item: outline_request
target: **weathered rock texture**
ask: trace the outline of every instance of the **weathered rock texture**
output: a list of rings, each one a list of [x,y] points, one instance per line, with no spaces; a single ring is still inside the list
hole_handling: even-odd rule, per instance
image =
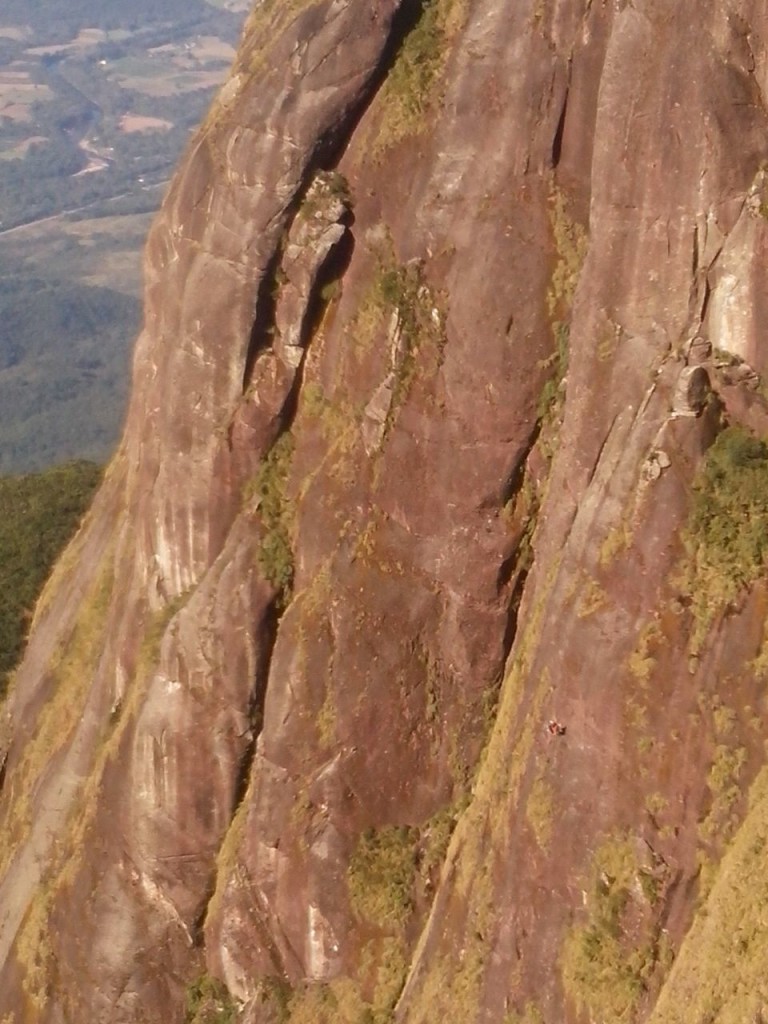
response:
[[[733,473],[758,472],[763,456],[742,439],[768,432],[760,381],[766,365],[768,13],[751,0],[618,3],[526,0],[261,0],[250,17],[232,75],[188,151],[146,245],[146,325],[136,347],[133,394],[123,442],[92,511],[44,594],[5,715],[7,762],[0,802],[0,1020],[22,1024],[225,1021],[405,1022],[747,1021],[768,1010],[759,952],[765,942],[763,783],[744,826],[747,788],[764,763],[765,591],[759,550],[748,566],[712,561],[694,529],[706,453],[727,423],[742,428]],[[728,961],[718,946],[742,879],[752,879],[755,918]],[[759,498],[744,506],[742,536],[760,515]]]

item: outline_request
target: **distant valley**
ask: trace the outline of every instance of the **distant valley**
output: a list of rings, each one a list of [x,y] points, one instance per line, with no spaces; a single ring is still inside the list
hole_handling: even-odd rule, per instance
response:
[[[244,0],[167,2],[160,7],[145,1],[80,0],[42,5],[7,0],[0,15],[0,409],[0,472],[27,471],[76,457],[105,461],[117,441],[128,387],[130,349],[141,322],[140,254],[145,236],[172,169],[230,65],[248,2]]]

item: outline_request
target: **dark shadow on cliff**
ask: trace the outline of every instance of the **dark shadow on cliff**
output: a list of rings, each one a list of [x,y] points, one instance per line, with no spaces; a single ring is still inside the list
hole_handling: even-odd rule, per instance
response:
[[[551,160],[552,169],[557,169],[561,158],[563,141],[568,105],[569,93],[567,88],[563,98],[561,111],[553,142]]]
[[[503,642],[504,658],[508,657],[516,636],[519,610],[526,582],[533,563],[532,536],[535,528],[538,509],[538,502],[533,502],[528,512],[527,517],[519,526],[520,536],[512,551],[501,563],[497,576],[497,586],[499,594],[508,589],[508,610]],[[528,460],[539,439],[542,423],[538,421],[504,486],[501,495],[502,508],[506,506],[521,494],[525,485],[525,478]]]

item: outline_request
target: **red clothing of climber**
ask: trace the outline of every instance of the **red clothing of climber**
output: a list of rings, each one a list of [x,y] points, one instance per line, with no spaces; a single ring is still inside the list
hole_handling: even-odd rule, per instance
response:
[[[553,719],[548,722],[547,729],[550,735],[557,736],[563,736],[566,732],[566,727],[560,723]]]

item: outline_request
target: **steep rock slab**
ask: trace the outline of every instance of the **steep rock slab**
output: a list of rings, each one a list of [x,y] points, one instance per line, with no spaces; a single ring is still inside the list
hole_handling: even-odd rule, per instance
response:
[[[249,1024],[356,1021],[643,1019],[691,921],[697,885],[702,892],[743,812],[739,791],[763,759],[757,704],[765,602],[757,563],[733,564],[701,544],[701,500],[721,472],[759,521],[751,480],[767,460],[744,433],[722,432],[725,418],[764,433],[768,415],[753,380],[765,357],[749,302],[760,293],[765,229],[759,203],[765,147],[766,15],[756,4],[512,5],[483,0],[378,6],[336,2],[257,5],[232,76],[179,173],[148,245],[147,327],[137,346],[134,393],[125,440],[103,493],[38,621],[10,708],[13,742],[2,809],[14,843],[4,863],[0,1010],[27,1020],[165,1021],[238,1014]],[[314,170],[337,163],[347,215],[313,193]],[[731,859],[711,896],[715,909],[728,891]],[[691,984],[684,960],[669,989]]]
[[[747,725],[757,683],[750,663],[760,643],[762,595],[719,608],[714,594],[704,622],[687,612],[684,544],[692,477],[718,428],[718,402],[701,419],[675,419],[672,398],[682,370],[678,347],[703,327],[709,297],[699,271],[701,224],[730,240],[765,153],[765,112],[754,84],[765,71],[757,61],[754,79],[738,65],[737,25],[763,53],[764,14],[707,6],[701,31],[691,40],[684,10],[646,4],[616,13],[611,23],[597,103],[589,225],[591,244],[574,302],[561,442],[534,544],[536,563],[520,612],[521,629],[502,694],[498,720],[476,788],[476,800],[458,827],[429,926],[400,1005],[403,1020],[426,1021],[465,1005],[471,1019],[497,1019],[507,1010],[527,1020],[642,1018],[692,914],[689,898],[702,861],[716,855],[710,833],[719,808],[711,767],[725,751],[740,751],[726,773],[731,780],[753,770],[761,756]],[[648,843],[665,868],[655,880],[636,853],[636,841]],[[650,485],[641,469],[661,451],[667,468]],[[561,743],[550,741],[545,726],[555,716],[568,727]],[[732,732],[708,711],[725,703],[735,714]],[[717,384],[732,416],[739,415],[719,379]],[[751,238],[741,258],[753,260]],[[565,122],[563,163],[569,163]]]
[[[89,707],[76,766],[67,766],[84,727],[57,736],[62,756],[45,763],[55,704],[50,685],[67,700],[60,677],[41,691],[32,668],[23,666],[9,709],[11,732],[37,754],[9,758],[8,814],[16,821],[22,792],[33,792],[38,811],[56,797],[55,816],[38,816],[30,834],[16,828],[12,867],[4,880],[16,910],[4,920],[5,965],[0,1003],[14,1013],[27,1004],[36,1019],[167,1019],[182,1002],[176,970],[188,968],[197,920],[212,878],[212,856],[236,799],[240,768],[258,712],[264,639],[270,647],[273,587],[253,573],[258,535],[251,510],[235,528],[243,484],[278,431],[285,395],[275,405],[263,400],[258,428],[240,450],[230,443],[227,430],[244,400],[250,348],[262,346],[264,281],[312,167],[335,149],[379,69],[397,3],[379,5],[375,13],[358,3],[296,6],[288,19],[278,4],[260,5],[244,37],[237,71],[219,99],[215,114],[196,139],[156,224],[147,248],[146,327],[136,348],[133,396],[123,445],[106,490],[78,543],[82,561],[60,588],[70,601],[91,590],[100,572],[119,580],[119,585],[98,590],[98,615],[108,633],[97,669],[76,650],[77,696],[69,695],[72,714]],[[27,666],[44,663],[52,634],[41,626],[31,640]],[[96,549],[106,530],[112,543],[102,558]],[[85,947],[75,936],[95,929],[94,942]],[[265,34],[272,40],[270,60],[259,50]],[[34,891],[42,869],[48,876],[44,894]],[[72,629],[73,616],[64,616],[57,635]],[[228,681],[216,683],[223,666]]]
[[[205,928],[209,962],[238,998],[248,1001],[250,1019],[271,1011],[262,1002],[264,976],[338,986],[341,976],[356,976],[355,997],[363,1008],[373,993],[383,949],[402,962],[432,898],[434,868],[413,873],[414,860],[429,863],[441,813],[444,843],[482,743],[507,646],[516,583],[524,575],[514,562],[521,537],[499,513],[513,492],[535,429],[535,407],[553,342],[544,311],[552,260],[549,181],[525,178],[529,147],[538,170],[549,160],[560,107],[548,94],[562,64],[523,68],[501,87],[495,62],[481,57],[505,53],[518,24],[489,5],[441,25],[427,12],[404,42],[402,53],[354,135],[339,168],[349,181],[353,200],[355,246],[336,301],[331,303],[310,348],[293,431],[296,442],[289,488],[296,503],[296,596],[280,622],[250,789],[237,824],[241,839],[222,879]],[[459,90],[469,84],[498,90],[498,119],[530,87],[542,90],[547,117],[532,141],[523,133],[504,140],[510,152],[495,154],[496,138],[471,120],[469,107],[458,127],[453,122]],[[383,892],[376,906],[358,895],[378,858],[391,855],[400,865],[412,864],[399,899]],[[408,95],[409,62],[428,31],[441,43],[429,89]],[[420,119],[401,135],[403,112],[418,102],[437,119],[432,131]],[[369,429],[371,401],[387,391],[375,439]],[[515,231],[524,229],[531,243],[522,253]],[[462,46],[468,38],[477,47],[470,62]]]

